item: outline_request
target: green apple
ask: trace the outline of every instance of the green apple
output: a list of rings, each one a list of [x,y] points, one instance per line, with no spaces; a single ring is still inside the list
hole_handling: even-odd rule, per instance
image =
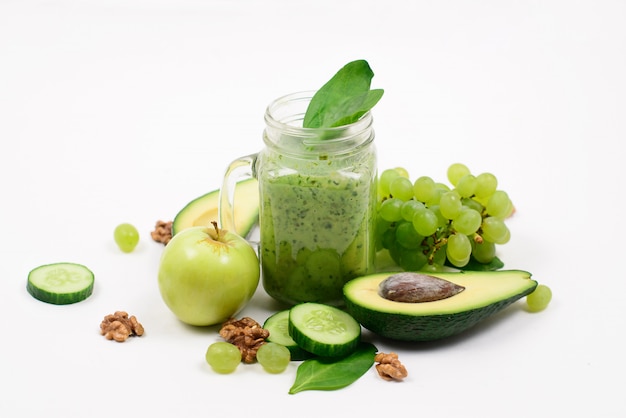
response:
[[[163,301],[179,320],[190,325],[199,326],[208,326],[221,323],[237,314],[251,299],[259,283],[260,273],[259,260],[255,251],[245,239],[233,232],[218,228],[214,222],[212,227],[197,226],[185,229],[176,234],[165,247],[161,256],[158,274],[158,284]]]

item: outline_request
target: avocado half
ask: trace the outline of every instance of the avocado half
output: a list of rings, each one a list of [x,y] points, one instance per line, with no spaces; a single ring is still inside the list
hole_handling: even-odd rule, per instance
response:
[[[428,302],[397,302],[386,299],[379,294],[379,284],[395,273],[374,274],[353,279],[345,285],[343,290],[346,309],[362,326],[379,335],[391,339],[405,341],[425,341],[438,340],[461,333],[534,291],[538,283],[532,279],[530,273],[522,270],[501,270],[497,271],[474,271],[431,273],[427,274],[464,287],[463,291],[447,298]]]
[[[237,234],[243,237],[247,237],[258,222],[259,210],[259,193],[257,179],[250,178],[237,182],[234,194],[234,215],[235,227]],[[220,190],[217,189],[200,196],[191,201],[181,209],[175,217],[172,224],[172,235],[192,226],[208,226],[213,221],[218,221],[219,194]]]

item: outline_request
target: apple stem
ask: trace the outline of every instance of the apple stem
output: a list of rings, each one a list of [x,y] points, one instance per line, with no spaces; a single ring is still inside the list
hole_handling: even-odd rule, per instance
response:
[[[216,232],[216,240],[219,240],[220,235],[220,231],[218,227],[218,225],[216,221],[211,221],[212,226],[213,225]]]

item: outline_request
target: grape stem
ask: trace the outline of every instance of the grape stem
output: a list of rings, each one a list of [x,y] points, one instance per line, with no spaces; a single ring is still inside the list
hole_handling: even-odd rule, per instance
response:
[[[476,233],[473,236],[473,238],[474,242],[478,244],[482,244],[484,240],[483,241],[483,237],[480,234]]]
[[[430,266],[434,263],[434,259],[435,253],[445,245],[447,244],[447,237],[443,237],[439,238],[438,239],[436,235],[433,235],[434,243],[430,251],[430,253],[428,257],[428,262]]]

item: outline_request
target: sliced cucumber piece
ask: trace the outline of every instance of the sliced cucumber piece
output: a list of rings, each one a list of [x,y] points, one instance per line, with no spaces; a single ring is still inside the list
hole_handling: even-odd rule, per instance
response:
[[[267,342],[273,342],[285,346],[290,352],[292,360],[298,361],[307,359],[312,357],[313,355],[302,348],[293,340],[289,333],[289,309],[286,310],[278,311],[266,319],[262,327],[268,331],[269,331],[269,335],[266,339]]]
[[[361,332],[361,326],[351,315],[334,306],[311,302],[294,305],[289,312],[289,334],[296,343],[305,350],[316,355],[324,357],[339,357],[347,355],[354,351],[360,342]]]
[[[63,262],[44,265],[38,267],[30,271],[27,282],[27,291],[35,298],[41,301],[52,304],[61,305],[77,303],[89,297],[93,293],[94,279],[94,275],[92,271],[83,265],[74,263]]]

